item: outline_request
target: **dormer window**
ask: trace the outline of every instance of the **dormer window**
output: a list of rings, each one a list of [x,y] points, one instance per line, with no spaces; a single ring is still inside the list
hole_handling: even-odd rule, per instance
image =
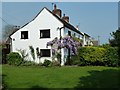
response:
[[[21,39],[28,39],[28,31],[21,31]]]

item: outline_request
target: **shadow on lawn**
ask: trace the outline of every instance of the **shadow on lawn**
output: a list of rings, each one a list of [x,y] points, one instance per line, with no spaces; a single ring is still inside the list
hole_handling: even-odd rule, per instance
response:
[[[5,81],[5,78],[7,75],[2,74],[2,84],[1,89],[3,90],[7,90],[8,89],[7,85]]]
[[[113,69],[109,69],[107,70],[100,71],[96,71],[92,70],[94,71],[89,71],[90,76],[89,74],[89,76],[79,78],[80,81],[79,82],[76,86],[75,89],[86,88],[95,88],[95,90],[98,88],[105,88],[103,89],[107,88],[111,89],[115,88],[113,89],[117,88],[115,89],[120,89],[120,78],[119,80],[120,76],[120,68],[119,70]]]
[[[49,90],[46,88],[44,88],[37,85],[33,86],[30,88],[26,90]]]

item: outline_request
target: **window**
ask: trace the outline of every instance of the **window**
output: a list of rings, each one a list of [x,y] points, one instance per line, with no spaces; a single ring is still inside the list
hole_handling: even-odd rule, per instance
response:
[[[76,34],[76,33],[74,33],[73,35],[75,38]]]
[[[46,29],[44,30],[40,30],[40,38],[50,38],[50,29]]]
[[[21,39],[28,39],[28,31],[21,31]]]
[[[50,53],[50,49],[42,49],[40,50],[41,54],[41,57],[50,57],[51,56]]]
[[[69,31],[68,30],[68,35],[71,36],[71,32]]]

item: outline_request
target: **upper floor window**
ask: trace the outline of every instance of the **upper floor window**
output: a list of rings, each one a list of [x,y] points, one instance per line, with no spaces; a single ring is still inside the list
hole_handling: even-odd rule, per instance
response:
[[[68,31],[68,35],[71,36],[71,31]]]
[[[21,31],[21,39],[28,39],[28,31]]]
[[[40,38],[50,38],[50,29],[43,29],[45,30],[40,30]]]
[[[76,33],[74,33],[73,35],[75,38],[76,34]]]
[[[50,54],[50,49],[40,49],[41,55],[41,57],[50,57],[51,55],[50,56],[51,52]]]

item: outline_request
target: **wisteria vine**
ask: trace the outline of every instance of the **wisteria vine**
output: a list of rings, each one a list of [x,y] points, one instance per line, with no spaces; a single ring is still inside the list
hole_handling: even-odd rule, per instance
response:
[[[80,45],[81,47],[81,42],[79,42],[75,40],[74,39],[72,36],[65,36],[67,37],[63,37],[60,41],[60,39],[56,38],[51,41],[47,42],[47,46],[50,46],[54,48],[52,48],[52,52],[53,54],[57,52],[57,50],[61,49],[62,48],[66,48],[71,50],[72,51],[72,55],[76,55],[77,54],[77,50]],[[54,45],[56,47],[53,47]]]

